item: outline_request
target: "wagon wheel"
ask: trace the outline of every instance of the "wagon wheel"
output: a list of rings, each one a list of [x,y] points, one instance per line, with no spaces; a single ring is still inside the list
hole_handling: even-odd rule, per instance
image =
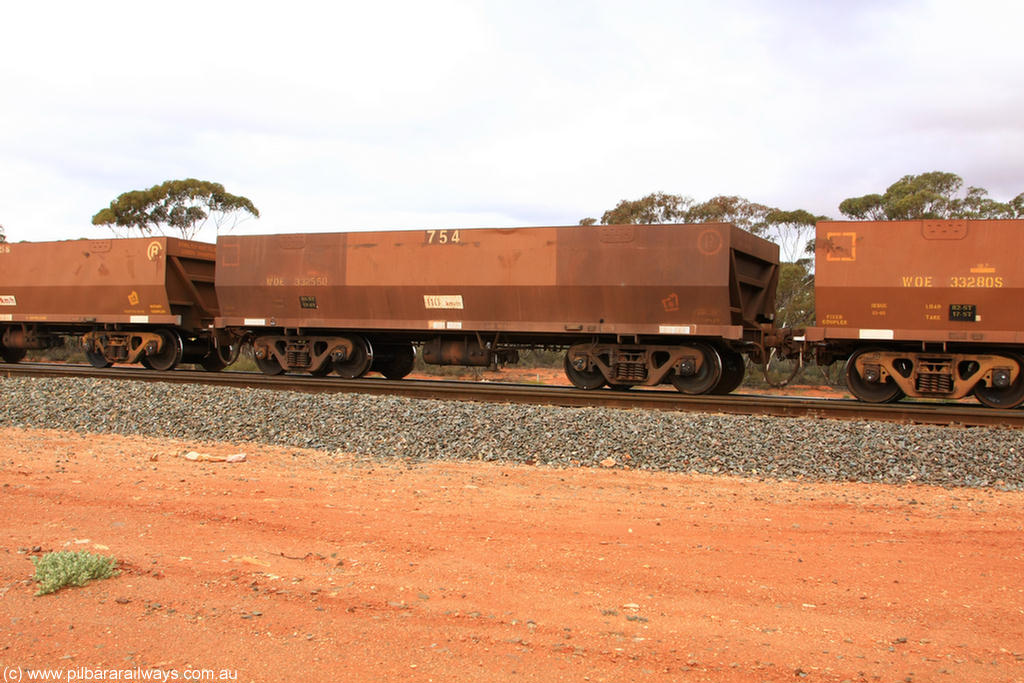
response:
[[[330,374],[333,368],[331,360],[327,359],[317,368],[310,371],[310,374],[315,377],[324,377]]]
[[[608,385],[611,390],[623,392],[622,391],[630,391],[635,385],[631,384],[617,384],[609,383]]]
[[[159,371],[168,371],[173,369],[181,362],[183,353],[183,343],[180,335],[176,331],[169,329],[161,329],[156,332],[162,339],[162,349],[154,354],[146,354],[142,360],[143,365],[148,368]]]
[[[5,362],[14,364],[19,362],[25,358],[27,352],[26,349],[10,348],[0,345],[0,356]]]
[[[390,380],[398,380],[404,378],[413,370],[415,362],[415,353],[411,345],[399,345],[383,348],[381,354],[374,358],[373,369],[378,371],[386,378]]]
[[[271,354],[262,359],[254,355],[254,361],[260,371],[265,375],[272,376],[283,374],[285,370],[275,356]]]
[[[727,347],[718,348],[722,366],[721,377],[709,393],[716,395],[722,395],[729,394],[741,385],[745,374],[745,361],[743,356],[738,352]]]
[[[368,340],[360,336],[353,336],[351,339],[354,345],[352,354],[346,359],[333,361],[333,368],[336,374],[345,379],[355,379],[363,376],[369,371],[373,361],[373,350]]]
[[[1001,354],[1017,364],[1018,372],[1016,381],[1007,388],[998,388],[990,387],[980,383],[975,386],[973,392],[978,401],[988,407],[993,408],[1012,409],[1024,403],[1024,358],[1015,354]]]
[[[693,395],[710,393],[718,384],[722,376],[722,360],[715,348],[707,344],[697,343],[692,346],[701,353],[703,360],[701,367],[695,375],[684,376],[674,372],[670,375],[672,383],[680,393]]]
[[[780,389],[789,385],[804,368],[804,362],[803,351],[799,352],[788,376],[781,380],[774,380],[771,375],[770,371],[773,361],[782,358],[781,354],[778,354],[778,349],[773,348],[765,355],[762,349],[762,355],[765,359],[762,365],[762,372],[765,382],[771,387]]]
[[[95,368],[100,369],[108,368],[112,365],[111,361],[107,360],[102,351],[97,351],[90,348],[85,351],[85,355],[90,364]]]
[[[580,389],[589,390],[600,388],[605,384],[605,378],[599,369],[587,370],[579,370],[574,367],[570,361],[567,353],[564,360],[564,369],[567,376],[571,383],[576,387]]]
[[[858,399],[870,403],[889,403],[897,401],[903,398],[905,394],[895,382],[889,379],[882,383],[869,382],[862,378],[856,367],[856,362],[859,357],[866,354],[880,352],[879,348],[864,348],[851,355],[847,362],[846,371],[846,381],[848,389]]]
[[[237,343],[231,344],[222,344],[216,338],[212,342],[213,345],[208,354],[200,360],[199,365],[205,370],[209,372],[218,372],[231,365],[237,360],[241,346]]]
[[[210,353],[203,357],[199,364],[203,370],[210,372],[218,372],[226,368],[228,364],[222,359],[217,351],[213,349]]]

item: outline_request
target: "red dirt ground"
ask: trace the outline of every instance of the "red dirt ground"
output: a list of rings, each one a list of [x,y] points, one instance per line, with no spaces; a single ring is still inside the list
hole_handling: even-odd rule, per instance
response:
[[[752,480],[601,469],[564,470],[479,463],[383,463],[347,455],[248,445],[205,444],[0,428],[0,661],[8,681],[33,669],[59,670],[68,678],[155,668],[184,680],[201,669],[247,681],[1022,681],[1024,672],[1024,492]],[[118,558],[121,576],[35,598],[30,556],[61,549],[88,549]],[[248,459],[239,463],[191,461],[180,456],[190,449],[217,456],[244,451]]]

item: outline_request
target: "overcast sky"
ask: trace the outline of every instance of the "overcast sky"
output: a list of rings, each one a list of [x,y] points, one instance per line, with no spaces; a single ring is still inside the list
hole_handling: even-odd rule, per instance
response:
[[[109,236],[107,229],[91,226],[91,216],[123,192],[186,177],[215,181],[253,201],[263,216],[235,228],[240,233],[370,229],[574,224],[628,199],[663,190],[700,199],[734,193],[758,202],[839,217],[839,200],[881,190],[904,174],[938,170],[954,172],[1003,201],[1024,191],[1024,3],[1011,0],[806,2],[718,0],[331,2],[98,2],[6,3],[0,33],[0,220],[10,241]]]

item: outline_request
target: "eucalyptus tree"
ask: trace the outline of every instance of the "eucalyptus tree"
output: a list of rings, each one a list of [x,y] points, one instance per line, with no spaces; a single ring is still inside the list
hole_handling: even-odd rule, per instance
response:
[[[222,184],[192,179],[167,181],[148,189],[125,192],[93,216],[91,223],[108,227],[116,233],[130,234],[135,231],[142,235],[163,234],[168,230],[177,230],[184,239],[193,239],[201,229],[212,223],[218,231],[232,228],[241,220],[259,216],[259,211],[248,198],[227,193]]]

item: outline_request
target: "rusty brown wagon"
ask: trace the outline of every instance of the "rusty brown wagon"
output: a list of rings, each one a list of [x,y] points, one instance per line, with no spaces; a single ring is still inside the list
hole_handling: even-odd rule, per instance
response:
[[[427,363],[483,366],[515,359],[521,348],[542,346],[567,348],[565,371],[574,385],[586,389],[670,383],[685,393],[727,393],[740,384],[744,373],[743,353],[763,359],[766,329],[771,329],[778,264],[778,246],[727,224],[542,227],[505,229],[420,230],[220,237],[217,252],[217,291],[221,312],[215,326],[251,343],[258,365],[265,373],[304,372],[355,378],[374,370],[398,379],[412,370],[416,345]]]
[[[1024,220],[987,220],[969,221],[923,220],[890,222],[820,222],[816,229],[816,327],[807,330],[807,341],[816,346],[819,362],[827,364],[847,357],[847,384],[858,399],[873,402],[897,401],[904,396],[927,398],[959,399],[972,394],[986,406],[1008,408],[1024,403],[1024,311],[1021,304],[1024,291]]]
[[[153,369],[170,370],[182,361],[199,363],[211,371],[224,367],[212,326],[218,311],[214,285],[215,245],[163,237],[140,238],[0,244],[0,354],[5,362],[19,362],[29,349],[45,349],[60,344],[64,335],[81,335],[88,359],[95,367],[106,367],[114,363],[140,363]]]

